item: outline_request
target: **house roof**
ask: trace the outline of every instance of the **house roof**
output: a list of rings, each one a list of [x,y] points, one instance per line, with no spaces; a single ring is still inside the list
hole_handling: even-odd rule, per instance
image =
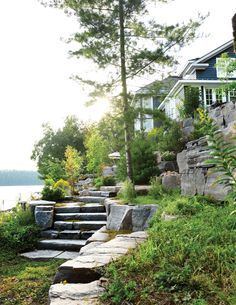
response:
[[[136,90],[136,94],[137,96],[144,95],[152,95],[160,96],[168,94],[168,93],[170,90],[177,82],[180,78],[179,76],[168,76],[168,77],[160,81],[160,80],[155,81],[143,87],[137,91]]]
[[[208,53],[199,58],[189,60],[182,71],[181,72],[179,76],[182,77],[187,74],[190,74],[193,70],[198,69],[205,69],[209,66],[208,65],[207,63],[204,63],[209,59],[221,53],[225,50],[229,48],[231,46],[233,46],[233,40],[231,40],[227,42]]]

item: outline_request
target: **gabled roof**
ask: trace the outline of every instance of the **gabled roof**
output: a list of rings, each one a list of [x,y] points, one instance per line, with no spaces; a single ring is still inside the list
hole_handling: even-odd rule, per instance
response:
[[[159,96],[166,95],[176,83],[180,78],[179,76],[168,76],[168,77],[162,80],[155,81],[143,87],[137,91],[136,90],[136,95],[139,96],[151,95],[152,96],[154,95]]]
[[[231,40],[229,41],[215,49],[210,52],[199,58],[189,60],[182,71],[179,76],[182,77],[187,74],[189,74],[194,70],[199,69],[203,70],[207,68],[208,66],[207,62],[206,64],[205,62],[211,58],[223,52],[231,46],[233,46],[233,40]]]

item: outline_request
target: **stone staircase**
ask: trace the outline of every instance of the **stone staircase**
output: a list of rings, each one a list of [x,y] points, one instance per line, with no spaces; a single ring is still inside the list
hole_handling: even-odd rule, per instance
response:
[[[60,204],[55,205],[55,211],[54,224],[52,229],[44,231],[42,231],[42,240],[39,241],[38,246],[39,250],[52,250],[75,251],[79,252],[80,248],[86,245],[87,239],[93,235],[97,230],[106,225],[106,211],[103,203],[106,197],[103,195],[109,196],[109,193],[105,193],[97,191],[90,191],[87,196],[79,197],[78,196],[79,202]]]

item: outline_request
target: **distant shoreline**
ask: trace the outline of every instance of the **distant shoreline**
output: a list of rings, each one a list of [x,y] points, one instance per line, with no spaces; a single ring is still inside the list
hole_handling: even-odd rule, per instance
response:
[[[0,186],[22,186],[39,185],[43,185],[43,181],[39,178],[39,176],[38,172],[34,171],[14,170],[0,170]]]

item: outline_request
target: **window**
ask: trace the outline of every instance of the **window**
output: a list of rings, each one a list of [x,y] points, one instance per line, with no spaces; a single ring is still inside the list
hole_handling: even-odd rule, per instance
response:
[[[215,102],[218,104],[223,103],[223,91],[220,89],[216,89],[215,92]]]
[[[205,88],[207,89],[205,89],[206,99],[206,106],[209,106],[213,104],[213,100],[212,89]]]
[[[236,71],[234,71],[230,73],[228,73],[227,69],[229,68],[229,64],[236,60],[233,58],[217,58],[216,61],[216,65],[217,77],[222,78],[236,78]]]

